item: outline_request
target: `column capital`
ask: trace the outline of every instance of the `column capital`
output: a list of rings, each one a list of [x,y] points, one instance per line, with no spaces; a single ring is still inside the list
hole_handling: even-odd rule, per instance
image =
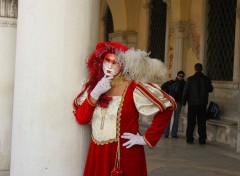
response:
[[[197,58],[199,58],[200,48],[200,35],[198,31],[197,30],[196,24],[190,21],[179,21],[171,24],[171,29],[174,33],[174,38],[176,39],[183,40],[187,39],[189,41],[189,45],[192,49],[194,53],[195,53]]]
[[[175,37],[179,38],[183,38],[183,37],[187,36],[188,30],[187,30],[189,26],[190,23],[186,21],[176,21],[178,22],[173,22],[171,25],[171,29],[174,31],[175,35]]]
[[[0,17],[15,18],[17,18],[18,10],[18,0],[7,0],[9,1],[4,0],[0,0],[0,5],[1,3],[0,10]]]
[[[12,18],[4,18],[0,17],[0,27],[5,27],[16,28],[17,26],[17,20]]]
[[[128,46],[128,47],[132,47],[136,48],[137,46],[137,32],[131,31],[118,31],[120,32],[116,32],[109,34],[109,37],[110,41],[119,42]]]
[[[236,14],[239,19],[240,19],[240,0],[237,0]]]

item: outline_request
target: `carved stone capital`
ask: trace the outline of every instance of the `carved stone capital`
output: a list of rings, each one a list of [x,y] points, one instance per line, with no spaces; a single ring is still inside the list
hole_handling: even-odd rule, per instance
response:
[[[1,18],[0,16],[0,27],[4,27],[15,28],[17,27],[17,20],[16,19],[6,18]]]
[[[182,38],[187,36],[188,32],[188,30],[187,30],[189,26],[189,22],[179,21],[177,22],[175,22],[171,24],[171,29],[173,29],[175,37],[178,38]]]
[[[116,32],[109,34],[109,37],[110,41],[118,42],[128,46],[128,47],[132,47],[136,48],[137,46],[137,32],[131,31],[118,31],[120,32]]]
[[[17,18],[18,10],[18,0],[7,0],[9,1],[4,0],[0,0],[0,17],[15,18]]]

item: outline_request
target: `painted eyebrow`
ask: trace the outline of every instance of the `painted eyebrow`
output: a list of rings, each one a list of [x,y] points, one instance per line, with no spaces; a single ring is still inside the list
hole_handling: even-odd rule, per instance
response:
[[[113,64],[117,64],[120,63],[116,60],[114,61],[108,57],[105,57],[104,60],[109,61],[113,61]]]

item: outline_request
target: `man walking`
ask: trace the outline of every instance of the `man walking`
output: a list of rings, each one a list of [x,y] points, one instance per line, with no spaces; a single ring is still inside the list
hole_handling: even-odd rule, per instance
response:
[[[172,138],[178,138],[177,131],[178,133],[178,126],[179,116],[181,111],[182,105],[182,100],[183,90],[185,85],[185,81],[184,78],[185,74],[183,71],[179,71],[175,80],[170,80],[164,83],[161,87],[162,91],[163,90],[174,98],[177,104],[177,108],[174,112],[174,116],[172,128],[171,134]],[[170,130],[170,121],[169,124],[164,133],[164,137],[167,138],[168,138]]]
[[[185,106],[187,101],[188,103],[187,125],[186,135],[186,139],[187,143],[192,144],[193,144],[194,139],[193,134],[195,128],[196,122],[196,118],[197,120],[198,128],[199,140],[199,144],[205,144],[207,135],[206,134],[206,112],[208,101],[209,92],[213,92],[213,87],[210,79],[202,73],[202,64],[198,63],[196,63],[194,69],[195,67],[195,74],[187,79],[185,87],[183,93],[183,106]]]

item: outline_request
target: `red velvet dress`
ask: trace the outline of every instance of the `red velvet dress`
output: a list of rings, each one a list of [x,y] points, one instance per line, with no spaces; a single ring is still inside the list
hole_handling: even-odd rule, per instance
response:
[[[89,149],[86,163],[84,172],[84,176],[109,176],[114,167],[116,155],[117,147],[117,142],[113,140],[104,144],[99,144],[92,138]],[[126,132],[137,134],[139,131],[139,113],[137,109],[134,101],[133,92],[137,88],[150,99],[157,104],[159,100],[154,99],[154,95],[139,84],[136,84],[133,80],[129,85],[124,96],[120,105],[121,107],[119,112],[120,112],[117,122],[119,122],[116,131],[117,137],[122,135],[125,131]],[[123,170],[125,176],[146,176],[147,174],[146,162],[144,150],[144,147],[140,145],[135,145],[128,149],[127,149],[121,145],[128,140],[120,138],[120,166]],[[160,102],[159,112],[155,114],[151,124],[144,135],[145,140],[151,148],[155,146],[162,135],[171,118],[172,112],[176,105],[173,99],[162,92],[163,93],[166,101],[166,99],[171,101],[171,107],[166,107]],[[94,111],[96,107],[90,104],[86,98],[81,104],[77,110],[75,115],[77,120],[79,124],[87,124],[91,122]],[[120,127],[120,133],[117,131],[118,127]]]

